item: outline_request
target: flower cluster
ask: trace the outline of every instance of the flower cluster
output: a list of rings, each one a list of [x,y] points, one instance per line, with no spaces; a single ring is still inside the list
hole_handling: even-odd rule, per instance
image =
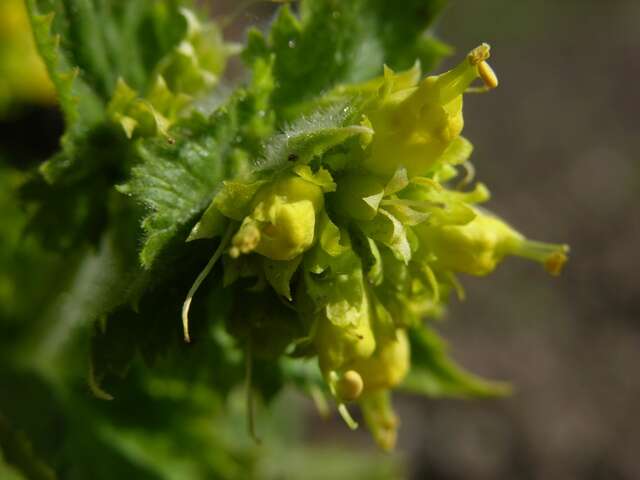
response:
[[[489,198],[488,189],[480,183],[468,191],[471,144],[460,135],[463,127],[463,94],[470,90],[488,90],[497,87],[498,81],[488,62],[489,46],[484,44],[470,52],[460,64],[444,74],[422,78],[419,66],[398,74],[387,68],[383,77],[361,85],[341,86],[320,101],[326,103],[352,97],[350,116],[352,136],[336,146],[305,156],[291,148],[283,165],[258,170],[250,176],[225,183],[191,234],[191,239],[223,236],[218,250],[188,296],[183,312],[185,337],[188,341],[188,311],[192,296],[215,262],[222,258],[225,284],[241,283],[241,297],[230,321],[232,333],[257,329],[264,334],[251,338],[255,355],[290,355],[294,357],[316,357],[325,383],[348,424],[354,425],[346,406],[356,401],[377,443],[387,450],[394,447],[398,422],[390,403],[390,391],[401,384],[411,367],[408,332],[419,327],[426,317],[437,315],[451,292],[462,292],[454,274],[487,275],[507,254],[539,261],[552,275],[560,272],[568,250],[566,246],[529,241],[495,215],[477,206]],[[482,87],[471,86],[479,78]],[[456,187],[450,186],[462,175]]]

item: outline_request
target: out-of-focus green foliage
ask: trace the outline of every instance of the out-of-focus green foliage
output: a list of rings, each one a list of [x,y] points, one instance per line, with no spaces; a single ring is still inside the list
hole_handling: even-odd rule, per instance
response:
[[[25,6],[23,0],[4,0],[0,6],[0,117],[4,116],[8,110],[22,103],[33,103],[45,105],[54,104],[55,91],[48,77],[45,66],[36,49],[33,39]]]

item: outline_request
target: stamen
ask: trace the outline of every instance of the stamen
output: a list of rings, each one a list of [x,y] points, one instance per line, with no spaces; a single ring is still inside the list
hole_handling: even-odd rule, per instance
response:
[[[422,264],[423,273],[424,273],[426,277],[433,292],[433,302],[437,304],[440,302],[440,295],[439,286],[437,280],[433,271],[427,264]]]
[[[489,89],[493,89],[497,87],[499,83],[497,76],[494,71],[491,67],[487,62],[483,61],[478,66],[478,72],[485,85]]]
[[[545,262],[544,265],[546,271],[553,276],[559,276],[568,258],[564,253],[556,252],[549,257]]]
[[[553,276],[558,276],[561,272],[563,267],[567,260],[567,254],[570,248],[566,245],[560,244],[550,244],[531,240],[527,240],[513,250],[513,254],[542,263],[546,271]]]
[[[456,295],[460,301],[464,301],[466,298],[466,293],[464,288],[455,275],[451,272],[447,272],[446,275],[447,279],[454,289],[456,293]]]
[[[244,223],[236,234],[232,240],[232,246],[229,250],[229,255],[233,258],[237,258],[242,254],[247,254],[253,251],[257,247],[260,242],[261,234],[259,229],[252,223]]]
[[[360,426],[353,418],[350,414],[345,404],[341,402],[338,406],[338,411],[344,421],[351,430],[355,430]]]
[[[351,430],[356,430],[359,425],[353,418],[350,414],[346,406],[342,401],[338,405],[338,411],[340,415],[347,425]],[[328,376],[327,383],[330,391],[334,398],[340,398],[336,389],[336,385],[339,380],[337,372],[331,371]]]
[[[355,401],[362,393],[364,385],[361,375],[356,370],[347,370],[336,383],[336,392],[340,399],[346,401]]]
[[[473,163],[466,161],[460,165],[464,168],[465,172],[464,176],[456,186],[456,190],[461,190],[472,182],[475,177],[476,172]]]
[[[191,287],[183,304],[182,313],[182,318],[184,337],[186,343],[190,343],[189,326],[189,320],[188,316],[191,303],[193,297],[202,283],[211,271],[215,264],[221,256],[228,243],[234,227],[232,223],[228,228],[218,247],[206,266],[198,276]]]

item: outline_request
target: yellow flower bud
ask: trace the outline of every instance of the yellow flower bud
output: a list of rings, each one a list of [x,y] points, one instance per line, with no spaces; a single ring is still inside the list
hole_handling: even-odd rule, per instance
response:
[[[340,377],[339,377],[335,383],[335,390],[338,398],[343,401],[349,402],[358,399],[362,393],[364,384],[362,377],[356,370],[348,370]]]
[[[296,175],[290,175],[262,187],[256,194],[252,203],[252,212],[234,238],[233,245],[231,253],[247,253],[252,250],[274,260],[291,260],[311,247],[315,237],[316,215],[323,209],[324,199],[321,187]]]
[[[386,451],[390,451],[394,449],[396,443],[399,420],[392,407],[391,403],[390,392],[387,390],[378,390],[373,392],[363,395],[359,402],[365,421],[375,440],[379,447]]]
[[[229,253],[232,258],[237,258],[242,254],[246,254],[254,251],[260,242],[261,236],[260,231],[256,225],[255,221],[248,216],[232,239]]]
[[[397,330],[395,339],[387,339],[384,343],[380,343],[377,350],[371,357],[364,359],[359,359],[355,362],[349,365],[350,370],[357,372],[361,376],[363,384],[363,391],[368,392],[381,389],[389,389],[397,386],[405,379],[410,367],[410,351],[409,342],[405,330]]]
[[[338,326],[325,317],[318,319],[318,325],[314,341],[318,353],[319,365],[326,379],[332,372],[344,371],[346,366],[351,365],[359,359],[370,357],[374,352],[376,344],[370,321],[370,310],[367,300],[354,324],[343,326]]]
[[[417,234],[424,254],[432,254],[436,257],[435,266],[441,269],[458,271],[479,276],[486,275],[492,272],[500,261],[507,255],[519,256],[537,261],[543,264],[549,273],[558,276],[567,258],[568,247],[566,245],[550,244],[528,240],[499,218],[477,210],[477,216],[467,224],[436,227],[423,224],[414,228]]]
[[[375,132],[371,145],[371,154],[365,161],[365,167],[376,174],[390,175],[400,166],[406,167],[410,177],[425,174],[437,161],[447,148],[460,134],[464,124],[462,112],[462,95],[476,78],[481,78],[487,90],[498,85],[497,77],[486,61],[489,57],[490,47],[485,43],[473,50],[456,68],[440,75],[427,77],[416,86],[393,92],[385,96],[366,113]]]

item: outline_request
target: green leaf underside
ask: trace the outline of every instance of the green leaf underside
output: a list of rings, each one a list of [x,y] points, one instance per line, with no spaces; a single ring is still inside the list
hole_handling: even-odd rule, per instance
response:
[[[198,114],[179,124],[172,133],[177,139],[174,145],[161,138],[147,140],[139,146],[139,154],[142,162],[132,170],[132,179],[118,190],[134,197],[148,207],[149,213],[143,221],[143,226],[146,236],[140,255],[142,264],[149,268],[163,248],[180,230],[183,226],[194,219],[210,201],[214,191],[220,181],[229,175],[229,156],[233,147],[233,140],[236,134],[234,112],[220,112],[211,119],[207,119]]]
[[[508,395],[511,391],[509,385],[501,382],[489,381],[467,372],[453,362],[449,357],[446,344],[432,329],[424,328],[410,330],[410,336],[412,363],[412,369],[401,387],[406,391],[434,397],[458,397],[462,398],[477,397],[491,397]]]

